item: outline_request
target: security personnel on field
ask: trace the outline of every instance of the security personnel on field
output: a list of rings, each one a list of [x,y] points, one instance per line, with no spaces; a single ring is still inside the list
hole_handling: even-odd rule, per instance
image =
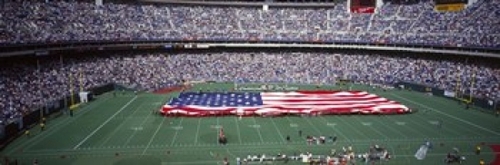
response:
[[[27,130],[26,129],[25,134],[27,137],[30,137],[30,132],[31,131]]]
[[[480,165],[485,165],[485,163],[483,159],[480,159],[479,164]]]

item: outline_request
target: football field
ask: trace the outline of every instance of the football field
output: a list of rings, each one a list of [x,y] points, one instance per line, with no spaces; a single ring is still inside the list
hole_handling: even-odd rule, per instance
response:
[[[306,117],[289,116],[272,118],[252,117],[239,118],[231,116],[223,117],[185,118],[186,117],[170,118],[163,117],[155,113],[171,98],[177,93],[163,95],[146,93],[135,95],[131,93],[119,93],[115,96],[109,93],[100,96],[94,101],[83,106],[75,111],[74,118],[67,115],[48,120],[47,129],[43,131],[37,126],[31,130],[32,137],[21,136],[0,152],[2,156],[7,156],[12,161],[16,160],[21,164],[30,164],[36,158],[40,165],[121,165],[136,164],[159,165],[213,165],[222,164],[222,160],[227,157],[234,165],[236,157],[245,158],[249,155],[263,155],[274,156],[279,153],[290,155],[308,152],[318,155],[328,155],[333,148],[339,151],[344,147],[351,146],[356,154],[362,154],[375,144],[385,148],[393,155],[391,160],[377,163],[390,165],[429,164],[442,164],[446,154],[458,148],[461,155],[465,156],[467,164],[477,164],[481,158],[490,163],[494,161],[498,153],[491,149],[490,145],[500,145],[500,118],[474,109],[465,110],[463,106],[452,100],[409,91],[392,90],[386,91],[376,90],[363,86],[355,86],[352,90],[363,90],[399,102],[412,108],[419,109],[417,113],[402,115],[368,116],[354,115]],[[338,140],[334,143],[329,143],[318,145],[307,145],[305,139],[306,135],[317,136],[336,136]],[[426,140],[432,141],[434,147],[424,160],[418,160],[414,157],[415,153]],[[228,141],[228,145],[222,146],[217,143],[217,137],[222,126]],[[229,89],[230,85],[197,85],[196,89]],[[481,153],[477,156],[475,152],[476,145],[481,145]],[[300,89],[314,89],[314,86],[300,86]],[[286,164],[304,164],[298,161],[290,161]],[[286,142],[286,136],[290,136],[292,141]],[[284,162],[274,162],[270,164],[284,164]],[[302,137],[297,133],[302,130]]]

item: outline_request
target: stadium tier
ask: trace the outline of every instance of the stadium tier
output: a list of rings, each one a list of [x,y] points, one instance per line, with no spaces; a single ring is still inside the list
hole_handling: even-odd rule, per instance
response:
[[[224,115],[247,116],[251,116],[255,115],[262,116],[301,115],[322,115],[345,114],[403,114],[412,112],[409,108],[397,102],[382,98],[376,95],[365,92],[357,91],[299,91],[295,92],[240,92],[218,93],[196,92],[189,92],[181,93],[178,97],[171,100],[167,105],[163,106],[161,113],[165,115],[192,116],[200,117],[203,116],[220,116]]]
[[[81,87],[88,89],[112,82],[134,87],[140,90],[152,91],[180,84],[182,79],[193,81],[202,81],[211,80],[219,82],[230,82],[237,81],[243,84],[252,82],[259,83],[272,83],[335,84],[339,78],[345,78],[357,83],[375,83],[391,85],[401,81],[424,85],[454,92],[463,91],[470,94],[470,86],[474,87],[473,96],[480,98],[488,98],[492,100],[500,98],[499,88],[500,71],[497,65],[488,65],[483,61],[471,60],[467,63],[459,60],[441,61],[423,58],[411,58],[401,55],[397,57],[386,56],[375,54],[363,54],[283,52],[270,53],[266,52],[248,53],[234,52],[220,52],[222,53],[200,54],[181,53],[176,55],[166,55],[161,53],[149,54],[115,55],[103,57],[95,56],[82,56],[78,58],[64,57],[62,67],[59,59],[53,60],[41,60],[39,72],[35,62],[26,61],[3,63],[0,70],[0,109],[2,109],[1,120],[11,122],[20,116],[46,104],[57,106],[65,106],[56,101],[69,94],[70,88],[74,91],[79,91]],[[44,79],[39,79],[39,75],[43,75]]]
[[[7,44],[40,42],[44,43],[70,41],[97,41],[101,40],[112,41],[150,40],[190,40],[227,41],[231,40],[248,41],[310,41],[400,44],[410,44],[467,47],[500,47],[500,26],[497,26],[500,20],[500,0],[480,0],[467,6],[463,11],[453,12],[435,12],[433,3],[426,1],[410,5],[398,5],[387,3],[377,8],[374,14],[356,14],[350,13],[346,2],[336,4],[334,7],[322,8],[280,8],[270,7],[267,11],[253,7],[242,7],[155,5],[116,4],[106,3],[102,6],[97,6],[93,3],[56,1],[45,2],[39,1],[5,2],[5,6],[0,12],[0,30],[0,43]]]

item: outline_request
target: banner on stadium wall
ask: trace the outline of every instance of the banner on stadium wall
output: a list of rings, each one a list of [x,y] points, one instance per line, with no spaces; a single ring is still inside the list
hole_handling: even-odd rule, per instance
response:
[[[455,92],[451,91],[446,91],[445,89],[444,94],[444,96],[449,97],[455,97],[456,96]]]
[[[375,13],[375,7],[369,7],[355,6],[351,6],[351,13]]]
[[[435,10],[439,12],[456,12],[461,11],[465,9],[465,4],[459,3],[457,4],[440,4],[435,6]]]

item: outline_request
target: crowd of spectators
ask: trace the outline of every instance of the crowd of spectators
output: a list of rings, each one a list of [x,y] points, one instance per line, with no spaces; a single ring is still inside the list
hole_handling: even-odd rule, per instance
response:
[[[80,89],[80,81],[86,89],[112,82],[151,91],[180,83],[184,80],[195,81],[265,82],[302,83],[314,84],[318,83],[329,84],[335,83],[340,79],[349,79],[359,82],[369,82],[387,84],[403,81],[417,83],[452,91],[456,90],[457,79],[459,79],[460,88],[468,92],[472,82],[474,87],[473,92],[476,97],[500,98],[500,66],[490,66],[475,62],[436,60],[400,56],[396,57],[372,54],[321,53],[289,52],[264,52],[250,53],[220,52],[222,53],[204,54],[141,54],[98,56],[44,60],[38,62],[13,62],[0,66],[0,109],[2,113],[0,119],[4,121],[15,118],[40,106],[70,94],[70,87],[77,93]]]
[[[380,43],[423,44],[472,47],[500,47],[500,0],[483,0],[475,2],[464,10],[459,12],[435,12],[433,3],[425,1],[409,5],[397,5],[388,3],[378,8],[376,14],[352,14],[348,12],[346,1],[338,4],[334,7],[317,9],[307,8],[278,8],[270,7],[267,12],[261,8],[237,7],[201,6],[155,5],[119,4],[107,3],[98,7],[94,3],[78,2],[52,1],[48,3],[41,1],[26,1],[16,2],[6,2],[4,7],[0,12],[0,43],[7,44],[13,43],[74,41],[89,40],[166,40],[171,39],[194,40],[276,40],[309,41],[339,41]]]

